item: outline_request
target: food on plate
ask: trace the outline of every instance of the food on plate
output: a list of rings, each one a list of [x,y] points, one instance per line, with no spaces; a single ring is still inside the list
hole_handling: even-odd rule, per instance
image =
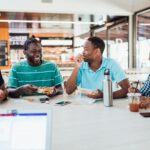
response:
[[[150,111],[150,97],[146,97],[142,96],[140,99],[140,108],[143,109],[149,109]]]
[[[150,117],[150,97],[146,97],[142,96],[140,100],[140,114],[144,117]]]
[[[55,89],[54,87],[39,87],[38,89],[38,93],[40,93],[48,95],[54,94],[53,93]]]

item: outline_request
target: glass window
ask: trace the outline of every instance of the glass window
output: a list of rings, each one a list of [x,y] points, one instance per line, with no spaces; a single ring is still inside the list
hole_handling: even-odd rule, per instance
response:
[[[104,57],[107,57],[108,54],[107,49],[108,49],[107,46],[107,33],[106,28],[103,28],[103,29],[95,31],[95,34],[94,35],[99,37],[104,40],[105,44],[105,48],[103,54]]]
[[[150,60],[149,62],[150,58],[150,8],[149,10],[142,12],[141,12],[136,16],[137,22],[137,35],[136,50],[137,56],[136,54],[137,68],[145,68],[150,67]]]
[[[95,35],[100,37],[100,38],[104,39],[106,45],[105,50],[103,56],[105,57],[109,57],[114,59],[120,64],[123,69],[128,69],[128,21],[126,20],[121,23],[115,24],[111,23],[114,25],[109,26],[103,30],[95,31]]]
[[[114,59],[120,64],[123,69],[128,69],[128,22],[124,22],[109,28],[108,31],[108,51],[109,57]]]

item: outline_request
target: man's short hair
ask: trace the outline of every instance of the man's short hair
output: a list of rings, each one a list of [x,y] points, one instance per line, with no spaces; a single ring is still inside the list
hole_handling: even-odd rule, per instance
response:
[[[101,51],[102,54],[105,48],[105,44],[103,40],[101,38],[97,37],[91,37],[87,39],[89,40],[87,41],[89,41],[96,47],[94,48],[99,48]]]
[[[23,50],[28,50],[29,46],[31,43],[36,44],[41,44],[40,41],[35,38],[28,38],[25,42],[23,48],[25,49]]]

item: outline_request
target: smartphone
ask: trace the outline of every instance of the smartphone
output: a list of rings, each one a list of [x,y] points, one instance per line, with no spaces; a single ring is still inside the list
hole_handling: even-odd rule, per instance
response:
[[[59,101],[61,102],[57,102],[56,104],[62,106],[72,103],[69,101]]]
[[[144,117],[150,117],[150,112],[140,112],[140,116],[141,115]]]
[[[48,98],[40,98],[40,102],[42,103],[46,103],[44,102],[51,100]]]

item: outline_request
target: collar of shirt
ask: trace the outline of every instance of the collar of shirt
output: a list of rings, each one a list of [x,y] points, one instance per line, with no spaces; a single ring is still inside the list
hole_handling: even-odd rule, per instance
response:
[[[96,70],[96,72],[104,68],[106,68],[107,59],[103,57],[102,58],[102,63],[100,67]],[[83,62],[82,67],[82,69],[88,70],[92,72],[95,72],[89,67],[88,62]]]

